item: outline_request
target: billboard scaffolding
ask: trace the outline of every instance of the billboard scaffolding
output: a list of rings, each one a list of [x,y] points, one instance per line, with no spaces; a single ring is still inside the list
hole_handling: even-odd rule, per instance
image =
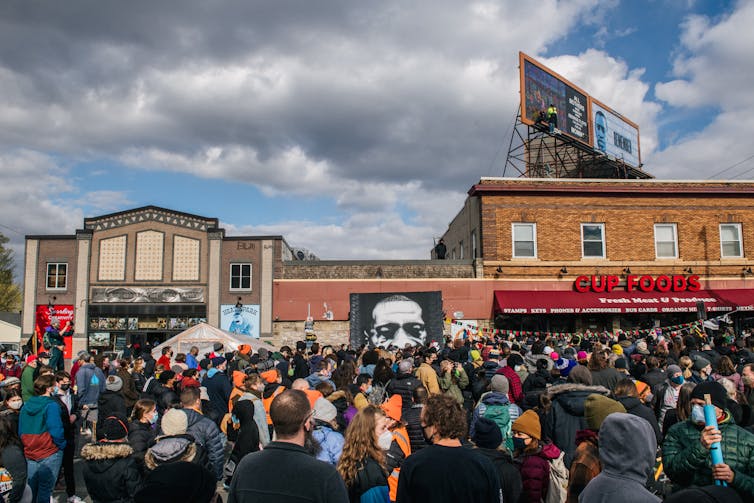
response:
[[[567,80],[525,54],[520,53],[521,103],[516,117],[503,176],[516,176],[554,178],[653,178],[641,169],[639,142],[639,130],[637,125],[601,103]],[[551,130],[549,122],[548,109],[554,105],[557,110],[555,129]]]

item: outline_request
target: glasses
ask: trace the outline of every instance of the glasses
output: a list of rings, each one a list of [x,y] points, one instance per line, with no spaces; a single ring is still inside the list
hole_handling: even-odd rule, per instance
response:
[[[396,333],[401,329],[409,335],[416,338],[421,338],[425,329],[425,325],[422,323],[411,322],[402,324],[394,323],[389,323],[381,325],[375,327],[378,336],[388,339],[394,338]]]

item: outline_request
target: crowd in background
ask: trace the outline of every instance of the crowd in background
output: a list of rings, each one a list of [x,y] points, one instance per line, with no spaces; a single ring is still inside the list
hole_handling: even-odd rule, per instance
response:
[[[5,501],[50,501],[57,485],[70,502],[81,501],[73,466],[81,467],[88,495],[92,501],[349,501],[353,502],[472,501],[539,502],[750,501],[754,498],[754,337],[730,330],[714,335],[684,332],[636,337],[621,333],[569,338],[519,337],[447,340],[444,345],[382,349],[323,346],[302,341],[274,352],[244,344],[229,352],[220,343],[204,355],[195,347],[185,354],[166,346],[155,361],[149,349],[130,344],[118,360],[81,351],[69,372],[50,365],[49,354],[2,354],[0,419],[0,494]],[[703,406],[711,404],[718,426],[708,426]],[[719,443],[724,462],[713,465],[709,453]]]

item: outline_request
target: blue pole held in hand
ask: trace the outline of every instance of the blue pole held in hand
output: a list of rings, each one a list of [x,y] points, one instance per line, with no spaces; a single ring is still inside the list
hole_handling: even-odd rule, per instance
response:
[[[719,430],[715,409],[711,402],[711,398],[709,394],[704,394],[706,404],[703,406],[706,426],[712,426],[717,430]],[[712,465],[722,464],[724,461],[720,442],[715,442],[710,447],[710,453]],[[718,485],[727,486],[726,481],[715,480],[715,484]]]

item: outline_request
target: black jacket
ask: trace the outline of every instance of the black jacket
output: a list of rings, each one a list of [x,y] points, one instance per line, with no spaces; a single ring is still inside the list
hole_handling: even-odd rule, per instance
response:
[[[101,393],[98,402],[98,417],[100,421],[110,416],[116,415],[120,417],[127,417],[126,407],[124,397],[118,392],[106,390]]]
[[[210,419],[191,409],[182,409],[187,416],[187,433],[193,437],[196,442],[205,450],[210,463],[209,467],[219,481],[221,479],[224,462],[224,450],[225,440],[223,435],[218,426]]]
[[[133,456],[133,449],[126,443],[96,443],[85,445],[81,450],[81,456],[84,461],[83,475],[88,492],[93,502],[131,502],[141,483],[141,473]]]
[[[662,434],[656,418],[652,409],[641,402],[638,398],[632,397],[617,397],[616,400],[622,404],[628,413],[643,418],[649,422],[655,434],[658,446],[662,444]]]
[[[23,448],[20,444],[9,443],[0,453],[0,465],[7,469],[13,479],[11,492],[6,496],[8,501],[14,503],[21,501],[27,482],[27,461],[24,455]]]
[[[417,405],[413,405],[407,410],[403,412],[402,420],[405,422],[411,448],[411,454],[415,453],[423,448],[427,446],[422,427],[420,417],[423,405],[419,404]]]
[[[145,467],[149,470],[153,470],[158,466],[169,463],[181,461],[195,463],[208,469],[214,473],[206,452],[202,446],[196,442],[192,436],[187,434],[182,435],[164,436],[156,437],[154,445],[148,449],[144,457]]]
[[[390,396],[397,394],[401,396],[402,400],[402,410],[404,414],[413,404],[413,392],[417,387],[421,385],[421,381],[412,374],[398,373],[390,382],[387,387],[387,392]]]
[[[146,393],[156,402],[158,410],[161,414],[168,409],[180,404],[180,399],[176,393],[171,389],[160,383],[157,379],[153,379],[147,386]]]
[[[287,442],[274,441],[268,444],[264,450],[247,455],[238,466],[229,491],[227,503],[290,503],[307,501],[314,503],[348,503],[348,494],[343,480],[334,467],[311,456],[303,447]],[[296,474],[295,477],[285,476],[285,473]]]
[[[131,422],[129,425],[129,433],[128,440],[134,452],[133,456],[143,470],[144,456],[149,447],[150,447],[155,443],[156,431],[151,424],[139,422]]]
[[[230,459],[237,465],[244,456],[249,453],[258,451],[260,439],[258,427],[254,419],[254,403],[250,400],[240,400],[234,408],[233,413],[239,421],[240,425],[237,441],[236,441],[230,454]],[[232,481],[229,475],[225,482],[229,484]]]
[[[488,458],[496,468],[503,494],[503,501],[518,502],[522,492],[523,488],[521,476],[519,470],[513,462],[512,456],[506,451],[498,449],[476,448],[476,452]]]

